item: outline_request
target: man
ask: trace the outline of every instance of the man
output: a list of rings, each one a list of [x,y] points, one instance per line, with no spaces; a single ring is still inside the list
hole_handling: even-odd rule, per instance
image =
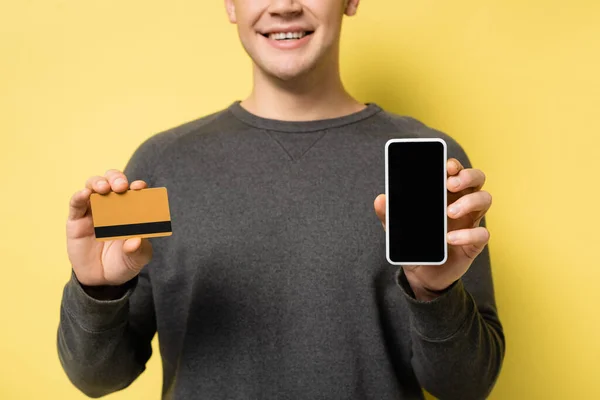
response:
[[[491,204],[491,195],[483,190],[484,172],[472,168],[462,147],[450,137],[411,118],[390,114],[372,103],[362,104],[346,92],[339,77],[339,42],[342,17],[355,15],[360,0],[225,0],[229,21],[236,23],[243,46],[254,62],[251,96],[218,112],[150,137],[135,152],[123,172],[113,169],[87,180],[86,187],[72,196],[67,224],[67,247],[73,273],[64,290],[57,347],[62,365],[72,382],[88,396],[97,397],[125,388],[139,376],[151,354],[151,339],[158,332],[163,368],[163,399],[423,399],[422,388],[443,399],[478,399],[487,397],[501,368],[505,341],[495,305],[484,216]],[[394,267],[385,259],[384,143],[392,137],[443,137],[448,144],[449,231],[449,257],[443,266]],[[89,194],[167,186],[174,234],[170,237],[106,242],[96,242],[89,206]]]

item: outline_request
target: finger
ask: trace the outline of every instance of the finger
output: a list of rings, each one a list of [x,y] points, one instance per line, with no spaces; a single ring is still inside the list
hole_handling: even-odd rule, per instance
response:
[[[385,230],[386,210],[386,195],[384,194],[379,194],[374,201],[374,206],[376,214],[382,224],[382,225]]]
[[[88,209],[89,205],[88,201],[92,192],[88,187],[87,187],[73,194],[70,200],[69,207],[69,211],[68,220],[75,220],[84,217]]]
[[[86,182],[85,186],[92,191],[103,194],[110,192],[111,188],[105,177],[99,176],[94,176],[89,178]]]
[[[135,180],[137,181],[133,181],[130,185],[130,189],[135,190],[143,189],[147,188],[147,184],[145,181],[141,180]]]
[[[129,184],[127,179],[125,175],[120,171],[116,169],[110,169],[105,172],[105,176],[109,183],[113,191],[118,192],[126,192],[129,188]]]
[[[447,162],[447,173],[450,177],[451,176],[458,174],[460,171],[464,169],[464,167],[460,162],[460,161],[455,158],[449,158]]]
[[[125,253],[129,255],[129,254],[133,253],[139,249],[140,249],[141,244],[142,242],[142,238],[129,238],[124,241],[123,245],[123,249]]]
[[[473,212],[484,213],[488,211],[492,203],[492,197],[489,192],[481,190],[476,192],[470,193],[463,196],[448,207],[448,216],[454,219],[456,219]]]
[[[469,168],[470,169],[462,169],[456,176],[452,176],[448,178],[447,185],[448,190],[452,192],[458,192],[464,190],[468,188],[472,188],[472,191],[476,191],[480,190],[485,182],[486,177],[482,170]]]
[[[477,228],[455,230],[448,233],[447,238],[449,243],[453,245],[467,246],[468,245],[473,246],[478,249],[482,250],[488,242],[490,237],[490,234],[486,227],[475,227]]]
[[[148,264],[152,257],[153,250],[151,244],[147,238],[130,238],[125,240],[123,247],[124,254],[127,256],[133,265],[129,265],[137,270]]]

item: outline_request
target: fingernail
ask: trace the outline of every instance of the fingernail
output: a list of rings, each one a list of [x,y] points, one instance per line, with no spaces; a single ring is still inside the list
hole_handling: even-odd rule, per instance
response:
[[[450,185],[453,187],[458,187],[460,184],[460,178],[456,177],[451,177],[450,180]]]
[[[459,235],[455,232],[451,232],[449,233],[448,234],[448,238],[449,242],[454,242],[458,240],[459,239]]]
[[[114,183],[118,185],[121,184],[126,183],[124,179],[123,178],[120,178],[116,179]]]
[[[460,211],[460,205],[458,204],[454,204],[456,205],[452,205],[449,209],[449,213],[453,215],[457,215]]]
[[[97,186],[102,187],[106,186],[107,182],[105,181],[99,181],[98,183],[97,181]]]

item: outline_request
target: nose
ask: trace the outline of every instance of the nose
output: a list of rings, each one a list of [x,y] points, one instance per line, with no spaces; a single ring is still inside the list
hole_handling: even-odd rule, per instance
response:
[[[302,5],[296,0],[272,0],[269,5],[268,12],[272,15],[279,15],[285,17],[294,16],[301,13],[302,9]]]

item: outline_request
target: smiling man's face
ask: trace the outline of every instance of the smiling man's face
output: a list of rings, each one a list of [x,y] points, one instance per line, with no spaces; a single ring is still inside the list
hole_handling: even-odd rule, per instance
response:
[[[343,14],[354,16],[359,0],[225,0],[226,9],[231,22],[237,24],[239,37],[243,46],[258,68],[267,74],[286,81],[307,73],[327,62],[335,62],[337,55]]]

